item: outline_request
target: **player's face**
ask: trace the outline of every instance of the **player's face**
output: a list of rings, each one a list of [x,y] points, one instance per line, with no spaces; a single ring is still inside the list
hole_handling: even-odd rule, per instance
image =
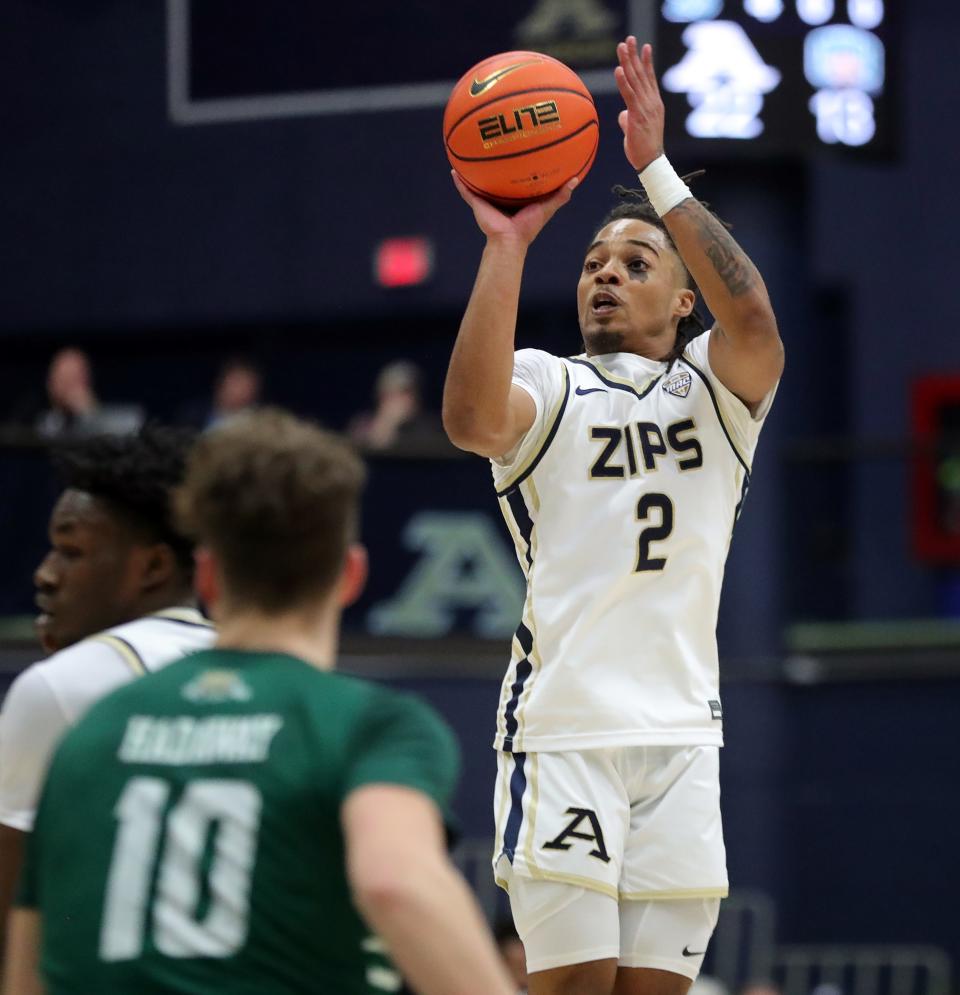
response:
[[[578,286],[578,316],[586,350],[591,355],[622,351],[633,352],[657,359],[666,356],[674,345],[677,321],[693,307],[693,293],[685,288],[682,268],[678,256],[663,231],[641,220],[623,219],[612,222],[601,230],[587,252]]]
[[[50,548],[35,572],[36,602],[39,612],[35,624],[41,644],[47,652],[55,652],[108,627],[139,617],[140,583],[134,551],[138,548],[132,530],[114,515],[106,504],[86,492],[68,489],[60,497],[52,512],[49,527]]]

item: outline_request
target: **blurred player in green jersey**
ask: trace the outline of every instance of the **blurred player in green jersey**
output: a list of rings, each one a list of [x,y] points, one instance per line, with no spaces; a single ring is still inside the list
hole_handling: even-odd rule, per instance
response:
[[[457,749],[450,731],[429,708],[407,696],[333,672],[341,609],[358,595],[366,575],[365,553],[355,540],[363,467],[340,439],[277,411],[239,416],[199,440],[176,498],[180,524],[199,541],[196,583],[220,628],[215,649],[192,655],[105,698],[67,735],[54,758],[31,838],[19,902],[12,919],[5,992],[20,995],[211,993],[372,993],[398,990],[400,969],[415,990],[438,995],[506,995],[512,990],[475,902],[446,855],[443,819],[457,772]]]

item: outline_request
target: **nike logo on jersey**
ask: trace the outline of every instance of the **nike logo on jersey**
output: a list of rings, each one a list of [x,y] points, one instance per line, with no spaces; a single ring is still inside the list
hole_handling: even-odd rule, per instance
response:
[[[575,390],[575,393],[580,396],[584,396],[596,392],[607,392],[606,388],[583,388],[578,386]]]
[[[685,946],[681,954],[685,957],[701,956],[701,955],[705,954],[705,951],[690,951],[688,947],[689,946]]]
[[[476,97],[483,93],[491,87],[498,81],[505,76],[525,66],[534,64],[540,60],[527,60],[507,67],[500,70],[481,80],[474,78],[469,89],[470,95]]]

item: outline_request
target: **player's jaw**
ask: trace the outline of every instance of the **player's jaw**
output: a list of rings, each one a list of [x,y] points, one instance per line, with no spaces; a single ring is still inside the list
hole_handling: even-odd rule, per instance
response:
[[[39,641],[46,653],[56,652],[114,625],[131,620],[139,614],[134,607],[100,571],[79,568],[67,578],[60,581],[56,586],[38,585],[35,603],[38,611],[33,624]]]
[[[580,328],[587,354],[599,355],[617,352],[633,352],[655,358],[672,347],[672,338],[675,333],[671,322],[656,301],[646,301],[633,287],[625,288],[607,285],[590,290],[582,298],[580,304]]]
[[[84,590],[78,588],[82,582],[78,577],[56,587],[39,585],[35,602],[38,612],[34,624],[38,639],[45,652],[54,653],[126,619],[118,618],[105,597],[93,598]]]

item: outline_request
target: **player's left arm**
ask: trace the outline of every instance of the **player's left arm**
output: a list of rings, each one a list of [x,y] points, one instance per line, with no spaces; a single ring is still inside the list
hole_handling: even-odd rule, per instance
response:
[[[721,382],[750,407],[758,405],[778,381],[784,366],[784,350],[767,290],[757,268],[723,225],[691,195],[662,214],[665,225],[717,322],[709,343],[710,366]],[[654,70],[651,45],[644,45],[640,50],[632,36],[618,46],[619,65],[614,74],[626,107],[619,116],[626,156],[638,173],[663,155],[664,109]]]
[[[39,959],[41,928],[40,916],[37,910],[29,908],[15,908],[11,915],[6,950],[6,960],[3,989],[4,995],[44,995],[45,990],[39,971]]]

